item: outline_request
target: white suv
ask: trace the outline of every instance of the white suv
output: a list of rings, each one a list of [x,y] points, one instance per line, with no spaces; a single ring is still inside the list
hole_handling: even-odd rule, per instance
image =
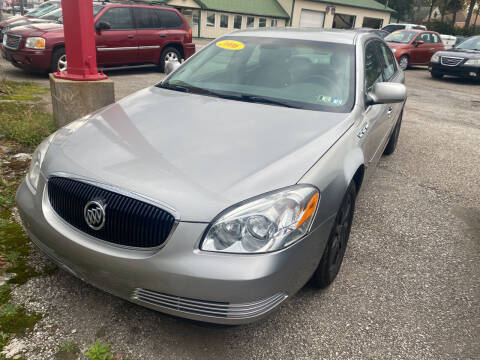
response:
[[[386,31],[390,33],[400,30],[427,30],[426,26],[414,24],[390,24],[382,28],[382,30]]]

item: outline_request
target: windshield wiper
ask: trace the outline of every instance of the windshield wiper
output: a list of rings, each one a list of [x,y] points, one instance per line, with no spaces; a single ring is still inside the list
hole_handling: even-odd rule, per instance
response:
[[[242,94],[239,96],[241,100],[249,102],[267,104],[281,106],[291,108],[299,108],[296,106],[294,106],[285,101],[267,98],[266,98],[259,96],[244,94]]]

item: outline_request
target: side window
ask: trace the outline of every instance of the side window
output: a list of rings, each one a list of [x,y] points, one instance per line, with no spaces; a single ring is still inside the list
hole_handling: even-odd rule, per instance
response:
[[[183,26],[183,21],[179,15],[174,11],[161,9],[156,9],[158,10],[155,10],[157,14],[160,18],[161,26],[161,28],[168,29],[174,29],[179,28]]]
[[[129,30],[134,28],[133,20],[131,14],[130,7],[116,7],[118,8],[113,8],[106,11],[101,17],[99,21],[106,22],[110,24],[112,30]]]
[[[371,90],[376,83],[384,81],[382,65],[380,61],[379,54],[379,42],[374,41],[367,43],[365,51],[365,87],[367,92]]]
[[[234,18],[234,28],[237,29],[241,29],[242,25],[242,16],[240,15],[235,15]]]
[[[150,9],[146,8],[135,8],[134,11],[137,29],[157,29],[161,27],[160,19],[155,12]]]
[[[433,43],[440,43],[440,39],[438,35],[432,33],[431,35],[433,40]]]
[[[387,81],[391,79],[397,70],[394,56],[389,48],[384,44],[380,44],[380,48],[382,57],[383,58],[384,74],[385,78]]]
[[[420,35],[417,40],[421,40],[425,42],[423,43],[431,43],[432,41],[429,33],[424,33]]]
[[[211,27],[215,27],[215,23],[216,13],[214,12],[207,12],[206,22],[206,26]]]

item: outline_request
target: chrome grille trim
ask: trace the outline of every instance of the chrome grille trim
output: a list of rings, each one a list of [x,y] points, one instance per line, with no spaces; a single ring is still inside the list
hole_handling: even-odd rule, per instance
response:
[[[451,67],[458,66],[464,59],[465,58],[458,57],[454,57],[442,56],[441,59],[441,64],[445,66],[453,66]]]
[[[19,35],[15,35],[7,33],[5,36],[5,38],[3,44],[7,49],[16,50],[18,49],[22,38],[23,37]]]
[[[253,302],[234,304],[226,302],[220,302],[201,300],[170,295],[146,289],[136,288],[131,299],[149,304],[162,309],[166,309],[203,316],[223,318],[238,318],[236,319],[248,318],[262,315],[270,311],[284,301],[289,296],[282,292],[276,294],[268,298]]]

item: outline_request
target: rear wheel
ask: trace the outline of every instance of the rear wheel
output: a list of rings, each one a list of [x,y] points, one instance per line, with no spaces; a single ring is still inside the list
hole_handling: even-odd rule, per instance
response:
[[[402,70],[406,70],[408,68],[409,64],[409,59],[408,55],[402,55],[398,61],[400,66]]]
[[[66,71],[67,69],[67,61],[65,52],[65,48],[62,47],[55,50],[52,55],[51,62],[50,72],[54,73],[55,72],[59,69],[61,70],[59,71]]]
[[[325,288],[333,282],[339,271],[344,257],[348,242],[354,214],[356,194],[356,187],[354,182],[352,181],[345,194],[338,212],[325,249],[319,265],[312,278],[313,284],[318,287]]]
[[[163,50],[161,55],[160,58],[160,64],[159,64],[161,73],[162,72],[164,72],[165,68],[165,62],[168,61],[176,61],[181,62],[182,57],[181,56],[180,52],[175,48],[171,47],[168,47]]]

